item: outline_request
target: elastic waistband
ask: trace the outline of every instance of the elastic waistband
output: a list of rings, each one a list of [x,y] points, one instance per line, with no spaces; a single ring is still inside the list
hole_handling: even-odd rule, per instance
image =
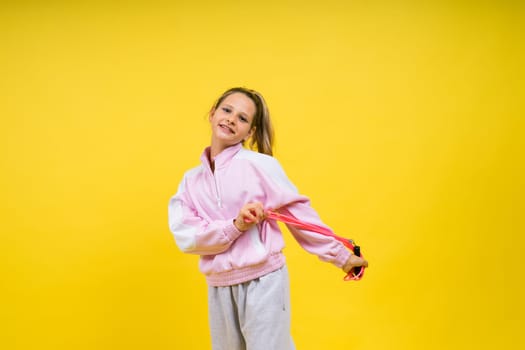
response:
[[[285,258],[282,253],[278,253],[272,255],[263,263],[257,265],[244,267],[240,269],[236,269],[219,273],[206,275],[206,280],[208,285],[216,287],[225,286],[229,286],[246,282],[263,276],[269,273],[279,269],[285,264]]]

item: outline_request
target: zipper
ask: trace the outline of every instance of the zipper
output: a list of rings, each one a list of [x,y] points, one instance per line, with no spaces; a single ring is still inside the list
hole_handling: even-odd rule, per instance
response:
[[[215,186],[216,194],[216,198],[217,204],[219,208],[222,208],[222,202],[220,194],[219,189],[218,181],[216,175],[216,170],[213,176]]]
[[[212,170],[212,169],[210,166],[208,169],[209,174],[213,179],[215,190],[215,192],[216,202],[219,208],[222,208],[222,202],[219,190],[219,186],[217,176],[217,169]]]

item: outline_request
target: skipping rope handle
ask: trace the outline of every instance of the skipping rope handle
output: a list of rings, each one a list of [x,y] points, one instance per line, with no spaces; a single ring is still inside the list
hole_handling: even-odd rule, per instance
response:
[[[363,268],[362,266],[358,266],[353,268],[353,273],[356,277],[360,275]],[[360,246],[356,246],[358,245],[354,246],[354,252],[353,250],[355,256],[361,257]]]
[[[359,281],[363,276],[365,271],[365,267],[363,266],[355,266],[350,270],[344,278],[345,281]],[[355,256],[362,257],[360,249],[360,246],[356,245],[354,241],[352,240],[348,240],[345,242],[343,242],[348,249],[352,251]]]

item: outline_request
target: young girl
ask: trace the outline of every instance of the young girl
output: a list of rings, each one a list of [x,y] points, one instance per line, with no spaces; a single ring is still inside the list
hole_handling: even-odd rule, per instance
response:
[[[211,108],[209,115],[212,133],[211,144],[201,155],[202,164],[186,172],[176,194],[169,201],[169,225],[178,246],[183,252],[200,255],[200,270],[205,275],[209,288],[209,318],[213,350],[282,350],[295,349],[290,334],[289,282],[283,254],[284,242],[279,227],[274,220],[265,220],[265,211],[270,209],[293,216],[306,222],[326,227],[312,208],[307,197],[300,195],[272,154],[273,133],[268,109],[264,99],[258,92],[244,88],[232,88],[224,93]],[[330,237],[288,226],[294,237],[304,249],[348,272],[355,266],[368,266],[367,261],[350,253],[343,244]],[[258,152],[242,147],[249,139]]]

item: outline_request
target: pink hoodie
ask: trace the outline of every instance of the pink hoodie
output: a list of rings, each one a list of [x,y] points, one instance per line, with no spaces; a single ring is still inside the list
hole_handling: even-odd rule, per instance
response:
[[[201,255],[200,270],[205,274],[208,284],[212,286],[226,286],[242,283],[262,276],[278,269],[284,265],[285,259],[282,253],[284,242],[279,226],[272,220],[266,220],[244,232],[238,231],[233,222],[242,206],[246,203],[260,201],[266,209],[272,209],[295,217],[309,223],[325,226],[310,205],[309,199],[297,193],[295,186],[290,182],[276,158],[242,148],[240,143],[224,150],[214,159],[216,171],[212,172],[208,159],[209,147],[204,151],[201,157],[202,164],[186,172],[176,194],[170,199],[168,211],[169,217],[169,226],[179,248],[184,252]],[[321,259],[341,268],[350,256],[350,252],[341,243],[330,237],[288,226],[290,231],[301,246]]]

